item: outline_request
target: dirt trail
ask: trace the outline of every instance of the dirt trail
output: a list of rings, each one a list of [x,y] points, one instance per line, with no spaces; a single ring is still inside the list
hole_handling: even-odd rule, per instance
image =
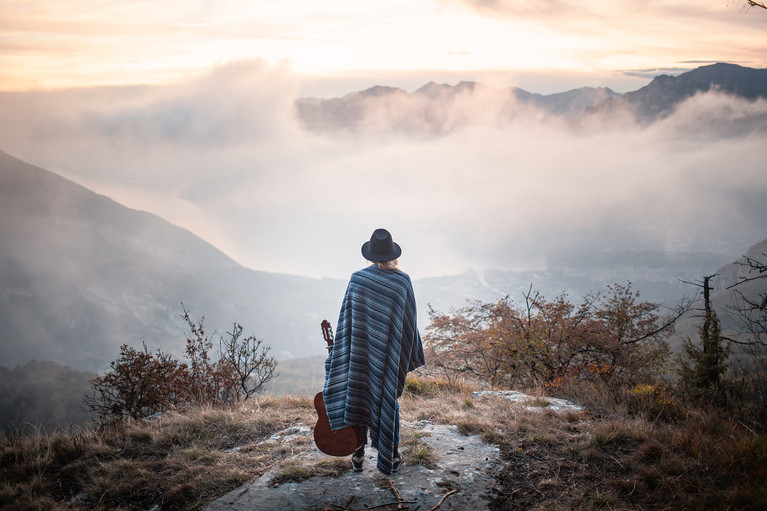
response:
[[[256,480],[223,496],[209,505],[208,511],[241,510],[360,510],[373,508],[384,511],[393,509],[430,510],[439,504],[439,510],[486,510],[495,494],[496,478],[503,466],[496,446],[484,443],[478,436],[462,436],[455,426],[433,424],[427,420],[414,423],[402,423],[402,436],[416,435],[433,450],[436,458],[431,468],[419,465],[404,465],[389,479],[376,470],[377,452],[373,449],[367,449],[363,472],[350,471],[338,477],[313,477],[301,482],[290,482],[274,486],[273,481],[278,469],[272,469]],[[296,455],[297,461],[310,464],[327,457],[316,449]]]

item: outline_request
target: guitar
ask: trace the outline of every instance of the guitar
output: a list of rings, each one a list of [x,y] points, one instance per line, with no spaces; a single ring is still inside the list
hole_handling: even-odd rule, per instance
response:
[[[365,440],[364,429],[358,425],[349,426],[335,431],[331,430],[322,392],[318,392],[314,398],[314,404],[318,417],[313,434],[315,443],[321,452],[329,455],[341,457],[353,454],[358,448],[362,446]],[[332,351],[333,337],[331,326],[327,320],[323,320],[321,326],[324,339],[327,343],[328,352]]]

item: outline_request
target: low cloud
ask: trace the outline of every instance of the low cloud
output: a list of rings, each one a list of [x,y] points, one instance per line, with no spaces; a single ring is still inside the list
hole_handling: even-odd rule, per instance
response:
[[[453,124],[448,132],[419,134],[365,129],[343,135],[321,136],[303,130],[292,106],[299,85],[289,73],[255,62],[220,67],[200,78],[176,86],[73,90],[54,93],[0,94],[0,105],[6,113],[0,127],[0,148],[33,164],[55,171],[132,207],[150,211],[191,230],[253,269],[317,276],[344,277],[362,264],[359,248],[375,227],[388,227],[404,248],[402,264],[416,276],[463,272],[466,268],[533,268],[543,266],[548,255],[587,250],[653,249],[715,252],[737,256],[765,236],[767,177],[764,172],[767,101],[747,102],[714,93],[692,97],[671,116],[645,129],[626,119],[575,130],[532,109],[521,109],[516,116],[499,118],[491,108],[492,98],[466,97],[444,116]],[[385,114],[364,117],[360,129],[379,125],[405,104],[392,103]],[[405,109],[395,113],[405,120],[412,113]],[[410,119],[415,127],[424,119]]]

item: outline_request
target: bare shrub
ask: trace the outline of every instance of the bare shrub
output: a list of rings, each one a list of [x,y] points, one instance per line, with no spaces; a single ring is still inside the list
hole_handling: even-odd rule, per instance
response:
[[[213,342],[205,332],[204,317],[196,323],[192,320],[189,312],[185,307],[183,317],[191,333],[187,338],[185,353],[190,363],[182,363],[170,355],[159,350],[155,353],[150,353],[145,344],[142,352],[126,345],[121,346],[120,357],[111,363],[111,371],[91,381],[92,394],[84,399],[84,405],[87,410],[98,413],[102,425],[131,418],[136,419],[150,416],[158,412],[194,405],[232,405],[263,391],[264,385],[277,375],[275,359],[268,354],[270,348],[252,336],[242,337],[243,327],[235,323],[227,339],[220,337],[218,356],[214,362],[211,353]]]

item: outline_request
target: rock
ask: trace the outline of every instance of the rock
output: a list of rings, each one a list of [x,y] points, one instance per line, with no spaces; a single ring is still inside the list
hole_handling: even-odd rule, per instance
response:
[[[165,411],[160,411],[143,418],[142,421],[147,422],[153,422],[157,420],[169,412]]]
[[[91,504],[91,498],[90,493],[84,492],[78,494],[74,496],[71,502],[72,504],[80,506],[87,506]]]
[[[547,397],[537,397],[515,391],[478,391],[471,394],[472,398],[476,398],[488,395],[496,395],[501,396],[515,403],[526,405],[525,408],[529,410],[552,410],[557,412],[566,411],[580,412],[585,410],[583,407],[564,399]]]
[[[281,441],[287,443],[289,443],[299,437],[311,434],[311,428],[300,423],[274,434],[267,439],[258,443],[259,446],[269,442],[276,442]]]
[[[486,510],[495,494],[496,477],[502,467],[498,447],[483,442],[478,436],[462,436],[455,426],[434,424],[428,420],[409,423],[402,421],[402,437],[415,434],[434,451],[436,459],[432,468],[403,464],[398,472],[387,478],[376,470],[377,450],[367,448],[362,472],[349,471],[338,477],[315,476],[301,482],[290,482],[275,486],[273,482],[279,472],[276,466],[257,479],[211,503],[207,509],[212,511],[263,509],[302,510],[321,509],[334,506],[352,509],[360,509],[397,503],[397,493],[410,509],[432,509],[447,494],[439,510]],[[295,461],[304,464],[312,464],[330,458],[316,449],[294,456]]]

